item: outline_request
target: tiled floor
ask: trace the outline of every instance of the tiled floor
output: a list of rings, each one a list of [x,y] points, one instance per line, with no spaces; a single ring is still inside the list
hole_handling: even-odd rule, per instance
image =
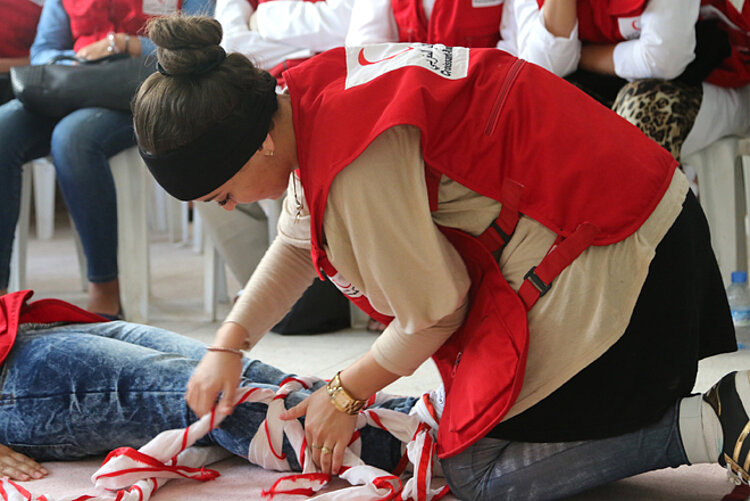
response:
[[[210,343],[220,322],[211,322],[203,309],[203,256],[193,251],[190,245],[169,243],[167,234],[152,232],[150,245],[151,265],[150,323]],[[252,350],[251,355],[265,362],[295,373],[330,377],[338,370],[345,367],[366,351],[375,336],[361,328],[327,334],[308,336],[286,336],[270,333]],[[32,232],[29,244],[27,287],[37,290],[36,297],[56,297],[70,301],[81,306],[85,305],[85,295],[80,289],[80,279],[70,227],[66,217],[58,217],[55,235],[51,241],[37,240]],[[701,363],[696,389],[701,391],[707,388],[722,375],[731,370],[750,368],[750,350],[714,357]],[[398,381],[387,390],[396,393],[417,394],[428,390],[439,383],[439,378],[432,362],[428,362],[412,376]],[[229,275],[230,296],[240,287]],[[220,305],[219,320],[228,312],[229,305]]]

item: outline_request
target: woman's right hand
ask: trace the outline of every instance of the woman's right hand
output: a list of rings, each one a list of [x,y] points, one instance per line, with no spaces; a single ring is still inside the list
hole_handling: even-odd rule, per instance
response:
[[[4,445],[0,445],[0,475],[9,477],[11,480],[22,481],[44,478],[49,472],[42,466],[32,459],[24,455],[19,453]]]
[[[233,353],[221,352],[208,352],[202,359],[189,380],[185,397],[189,407],[200,417],[210,412],[216,402],[220,392],[222,396],[218,406],[218,411],[224,414],[231,414],[234,402],[234,393],[239,384],[242,367],[241,357]]]
[[[209,351],[202,359],[196,368],[188,383],[185,398],[190,408],[200,417],[208,413],[215,405],[220,392],[223,394],[218,409],[221,413],[228,415],[232,413],[234,401],[234,394],[239,383],[242,370],[242,358],[235,353],[216,351]],[[244,327],[234,322],[226,322],[218,329],[214,343],[216,347],[234,348],[249,347],[246,343],[248,334]]]

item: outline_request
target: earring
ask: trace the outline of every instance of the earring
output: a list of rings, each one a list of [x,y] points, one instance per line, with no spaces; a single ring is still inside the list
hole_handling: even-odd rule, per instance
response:
[[[275,152],[274,150],[265,150],[264,155],[264,156],[269,157],[270,157],[274,156]]]

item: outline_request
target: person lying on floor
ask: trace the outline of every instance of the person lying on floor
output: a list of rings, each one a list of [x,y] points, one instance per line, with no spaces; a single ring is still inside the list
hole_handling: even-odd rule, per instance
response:
[[[197,419],[184,400],[186,384],[199,361],[211,347],[176,333],[154,327],[119,321],[106,322],[103,318],[56,299],[45,299],[29,302],[32,291],[22,291],[0,296],[0,359],[2,363],[2,379],[0,391],[0,450],[0,476],[23,481],[45,477],[49,473],[38,461],[78,460],[89,456],[102,455],[122,446],[139,448],[164,430],[187,427]],[[243,403],[215,429],[196,445],[218,445],[239,456],[247,458],[249,444],[266,415],[267,405],[259,403]],[[368,426],[361,430],[363,460],[368,464],[392,471],[401,459],[401,442],[386,431]],[[274,388],[291,375],[273,367],[241,355],[242,384]],[[417,398],[392,398],[378,406],[409,413]],[[285,400],[288,408],[299,403],[325,382],[320,382],[309,391],[292,392]],[[294,470],[301,470],[295,452],[285,439],[283,449]]]
[[[0,296],[0,358],[3,362],[0,395],[0,462],[0,475],[23,481],[46,476],[49,472],[36,461],[73,460],[106,453],[119,446],[140,447],[163,430],[186,427],[197,419],[183,399],[186,384],[201,357],[212,347],[163,329],[120,321],[108,321],[55,298],[29,302],[31,290]],[[655,464],[667,461],[674,467],[687,462],[713,461],[732,466],[730,453],[748,419],[746,408],[750,405],[750,371],[729,374],[705,394],[683,398],[657,424],[629,434],[598,442],[601,446],[614,446],[622,440],[641,440]],[[507,450],[500,469],[523,484],[544,478],[544,472],[577,454],[587,455],[590,445],[580,441],[576,444],[514,443]],[[239,456],[247,457],[249,443],[266,416],[266,404],[243,403],[198,445],[218,445]],[[401,456],[401,441],[383,430],[369,426],[361,429],[362,458],[366,463],[393,472]],[[242,355],[242,383],[274,388],[291,375]],[[417,403],[417,398],[393,397],[374,405],[406,413]],[[290,393],[284,402],[287,409],[300,403],[324,382],[308,390]],[[301,470],[294,450],[285,438],[282,450],[294,470]],[[622,465],[634,458],[621,457]],[[548,492],[532,498],[549,498]],[[575,480],[587,485],[584,477]]]

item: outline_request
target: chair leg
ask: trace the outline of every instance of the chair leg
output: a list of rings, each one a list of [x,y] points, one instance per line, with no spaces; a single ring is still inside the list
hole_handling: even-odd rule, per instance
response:
[[[158,232],[166,232],[170,230],[169,224],[168,203],[167,194],[159,184],[154,181],[149,183],[153,188],[151,195],[148,199],[148,203],[149,227]]]
[[[11,257],[9,283],[8,288],[9,292],[12,291],[23,290],[26,286],[26,265],[30,212],[31,187],[32,183],[31,170],[27,164],[22,171],[22,180],[21,203],[18,222],[17,222]]]
[[[203,252],[204,239],[203,222],[198,211],[194,211],[193,224],[193,233],[192,248],[193,252],[199,254]],[[185,212],[185,219],[187,216],[187,212]],[[186,228],[186,225],[182,226]],[[187,208],[184,209],[187,211]]]
[[[217,320],[217,304],[228,302],[226,271],[225,263],[212,241],[206,235],[204,245],[204,310],[209,316],[210,321],[213,322]]]
[[[149,266],[148,230],[146,210],[146,177],[145,168],[135,148],[130,148],[111,158],[110,165],[115,182],[117,199],[118,235],[118,260],[121,303],[124,314],[129,321],[144,323],[148,320],[148,304],[150,271]]]
[[[738,269],[743,270],[748,270],[748,249],[747,245],[748,229],[748,215],[750,211],[748,204],[750,200],[750,138],[742,138],[738,143],[738,147],[736,163],[736,174],[742,179],[742,194],[743,198],[741,207],[742,213],[741,224],[738,223],[736,228],[738,239],[738,252],[742,259],[738,264]]]
[[[51,239],[54,233],[55,198],[56,176],[54,166],[48,158],[41,158],[31,162],[33,167],[34,202],[36,214],[36,229],[37,237],[41,240],[47,240]]]
[[[735,253],[736,251],[735,266],[735,270],[748,270],[747,239],[747,190],[743,156],[738,148],[735,154],[735,166],[734,170],[735,184]]]
[[[272,243],[276,236],[279,217],[282,209],[283,199],[281,198],[276,200],[268,199],[259,200],[258,203],[268,219],[268,227],[269,245]]]
[[[711,231],[711,240],[724,281],[728,283],[732,270],[746,269],[747,263],[744,226],[745,222],[745,196],[742,169],[737,168],[738,142],[736,137],[726,137],[684,159],[684,163],[693,167],[697,171],[700,190],[700,202],[705,212]]]

